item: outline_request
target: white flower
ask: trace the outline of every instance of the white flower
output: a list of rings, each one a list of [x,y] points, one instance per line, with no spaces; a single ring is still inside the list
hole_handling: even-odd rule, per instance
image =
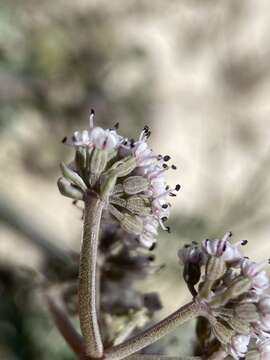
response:
[[[188,244],[183,247],[178,251],[178,255],[180,262],[180,264],[184,265],[188,263],[197,264],[198,266],[202,266],[206,261],[206,256],[205,254],[198,245],[194,242],[191,243],[193,244]]]
[[[270,360],[270,342],[268,341],[267,341],[263,343],[262,344],[259,348],[259,349],[261,356],[261,360]]]
[[[234,359],[238,359],[244,357],[247,351],[248,351],[248,347],[250,340],[250,336],[248,335],[237,335],[232,337],[231,344],[228,351],[230,355],[234,357]]]
[[[248,259],[244,259],[241,264],[241,270],[243,275],[251,279],[252,281],[252,286],[257,293],[259,294],[269,287],[269,279],[266,273],[263,269],[263,268],[268,262],[257,263],[252,261]]]
[[[148,216],[144,218],[143,232],[142,233],[139,237],[140,243],[145,247],[151,249],[153,249],[155,245],[156,241],[156,237],[158,234],[158,226],[159,224],[153,216]]]
[[[259,327],[264,331],[270,331],[270,297],[268,296],[261,298],[258,305],[260,317]]]
[[[204,240],[202,244],[202,247],[207,254],[211,256],[218,256],[216,257],[222,256],[224,260],[228,263],[237,263],[244,257],[239,249],[240,245],[244,245],[248,242],[244,240],[239,242],[235,244],[232,244],[228,239],[232,236],[231,232],[226,232],[222,239],[209,240],[209,239]]]
[[[105,150],[109,151],[114,149],[119,145],[122,138],[117,134],[115,130],[105,129],[107,130],[105,130],[100,127],[95,127],[91,130],[90,135],[90,139],[92,146],[96,147],[96,148]]]
[[[71,142],[66,143],[69,144],[73,146],[89,146],[91,143],[89,135],[89,131],[88,130],[84,130],[80,133],[79,131],[74,132]]]

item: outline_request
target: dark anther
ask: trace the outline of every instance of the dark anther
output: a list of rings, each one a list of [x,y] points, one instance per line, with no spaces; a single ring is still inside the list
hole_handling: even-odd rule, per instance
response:
[[[151,133],[151,131],[148,131],[146,134],[147,139],[150,137]]]
[[[155,256],[154,255],[150,255],[148,258],[149,261],[151,262],[155,260]]]
[[[126,144],[128,143],[126,139],[123,143],[123,145],[128,145]]]
[[[248,256],[244,256],[245,259],[249,259],[249,257]]]
[[[161,160],[163,158],[162,155],[159,154],[157,157],[157,160]]]
[[[166,164],[164,164],[162,165],[164,169],[168,169],[168,165]]]
[[[90,113],[91,115],[95,115],[95,110],[92,108],[91,107]]]
[[[133,147],[134,147],[135,140],[134,139],[130,139],[130,146]]]
[[[143,129],[143,131],[147,133],[149,130],[149,126],[145,125]]]
[[[165,155],[163,158],[164,161],[166,162],[170,160],[172,158],[168,155]]]
[[[166,229],[167,232],[170,233],[171,233],[171,230],[169,226],[167,226]]]
[[[181,187],[180,184],[178,184],[175,186],[175,190],[178,191],[179,191]]]
[[[119,127],[119,122],[118,122],[114,125],[114,129],[118,129]]]
[[[174,170],[176,170],[178,168],[174,165],[173,165],[170,167]]]
[[[248,240],[244,240],[242,241],[241,242],[242,247],[243,246],[247,244],[248,242]]]
[[[163,204],[162,207],[164,209],[168,208],[168,204]]]
[[[231,231],[229,231],[229,237],[233,237],[231,236],[233,235]]]
[[[193,240],[192,243],[194,245],[198,245],[198,242]]]
[[[189,244],[186,244],[185,243],[184,248],[188,248],[192,245]]]
[[[162,217],[161,220],[164,222],[168,220],[169,219],[165,216],[166,217]]]
[[[156,247],[156,243],[153,243],[149,249],[151,251],[153,251]]]
[[[62,140],[61,142],[64,143],[66,143],[67,139],[66,135]]]
[[[73,200],[72,203],[74,205],[76,205],[78,201],[79,200]]]
[[[268,264],[270,264],[270,259],[268,259]]]
[[[170,187],[169,186],[168,184],[165,188],[166,191],[168,191]]]
[[[227,247],[226,242],[223,247],[222,251],[225,252]]]
[[[174,193],[170,193],[169,196],[174,197],[178,196]]]

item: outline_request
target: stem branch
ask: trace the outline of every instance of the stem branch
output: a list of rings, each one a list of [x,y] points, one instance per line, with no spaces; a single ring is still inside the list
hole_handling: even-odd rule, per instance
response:
[[[105,350],[105,358],[112,360],[120,360],[133,354],[158,340],[185,322],[199,315],[201,310],[200,304],[194,302],[190,302],[163,320],[135,336],[127,340],[121,344],[114,346]]]

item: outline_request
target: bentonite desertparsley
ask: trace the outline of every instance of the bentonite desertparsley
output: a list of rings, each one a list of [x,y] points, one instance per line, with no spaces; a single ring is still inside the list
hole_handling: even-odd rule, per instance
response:
[[[242,247],[248,242],[244,240],[236,243],[231,242],[232,232],[227,232],[222,239],[211,240],[207,239],[200,244],[193,242],[184,246],[178,253],[183,269],[183,276],[192,296],[191,301],[163,320],[149,328],[132,336],[124,337],[119,341],[104,346],[104,335],[102,338],[101,316],[99,306],[98,265],[100,261],[99,244],[99,234],[101,225],[106,221],[106,228],[111,234],[121,227],[123,243],[135,242],[139,247],[152,250],[155,246],[159,227],[166,231],[171,231],[165,224],[170,214],[169,196],[175,196],[181,185],[171,188],[166,184],[165,175],[170,168],[175,169],[175,165],[169,165],[170,156],[156,155],[148,145],[150,130],[146,125],[137,140],[125,138],[118,133],[118,124],[109,130],[94,126],[94,112],[91,110],[89,129],[79,132],[75,132],[71,138],[66,138],[62,141],[75,149],[74,160],[68,165],[61,163],[62,176],[58,181],[58,188],[63,195],[84,203],[84,221],[79,270],[78,299],[78,310],[82,336],[76,331],[60,304],[53,297],[49,296],[49,306],[60,332],[80,359],[122,359],[128,357],[135,359],[154,359],[167,358],[157,355],[145,355],[138,352],[163,337],[180,325],[192,319],[196,319],[198,341],[200,345],[200,355],[189,359],[204,359],[219,360],[228,358],[254,360],[270,360],[270,308],[269,279],[263,267],[269,262],[256,263],[242,255]]]

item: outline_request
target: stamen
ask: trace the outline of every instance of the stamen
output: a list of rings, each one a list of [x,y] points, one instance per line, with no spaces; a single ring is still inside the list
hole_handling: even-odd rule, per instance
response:
[[[91,109],[90,111],[89,124],[90,128],[93,128],[94,127],[94,123],[95,113],[94,109]]]
[[[168,225],[166,229],[168,233],[171,233],[171,230],[169,226]]]
[[[160,219],[164,222],[168,220],[169,219],[165,216]]]
[[[153,243],[149,249],[151,251],[153,251],[156,247],[157,243]]]
[[[61,142],[64,144],[65,142],[66,144],[67,139],[66,135],[62,140]]]
[[[178,168],[174,165],[173,165],[170,167],[174,170],[176,170]]]
[[[145,125],[143,129],[143,131],[147,133],[149,130],[149,126]]]
[[[175,186],[175,190],[178,191],[180,190],[181,186],[182,185],[178,184]]]
[[[168,169],[168,165],[167,164],[163,164],[162,166],[164,169]]]
[[[169,205],[167,204],[163,204],[162,207],[163,209],[167,209]]]
[[[242,240],[241,243],[242,246],[245,246],[248,242],[248,240]]]
[[[119,122],[118,122],[114,125],[114,129],[117,129],[115,130],[119,129]]]
[[[168,155],[165,155],[163,158],[164,161],[166,162],[170,160],[172,158]]]

